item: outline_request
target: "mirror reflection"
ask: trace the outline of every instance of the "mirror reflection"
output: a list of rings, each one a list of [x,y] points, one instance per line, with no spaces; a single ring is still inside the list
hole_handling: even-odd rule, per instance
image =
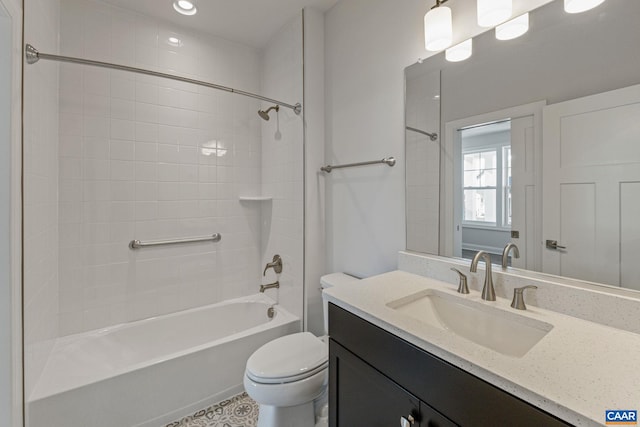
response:
[[[479,250],[491,252],[497,264],[507,243],[518,245],[520,258],[509,257],[510,266],[640,290],[640,274],[635,272],[633,261],[640,252],[640,137],[640,57],[636,54],[639,37],[640,2],[609,0],[591,11],[576,15],[564,13],[562,0],[556,0],[530,13],[530,31],[514,41],[497,41],[493,30],[474,38],[473,57],[463,62],[449,64],[441,53],[406,69],[406,127],[439,133],[436,141],[408,129],[406,133],[407,171],[407,250],[470,258]]]
[[[507,119],[499,122],[477,125],[460,130],[462,156],[457,160],[461,163],[462,185],[454,190],[454,198],[462,200],[462,214],[461,253],[456,255],[471,259],[478,250],[489,250],[493,259],[510,241],[512,211],[511,194],[511,156],[510,129],[511,121]]]

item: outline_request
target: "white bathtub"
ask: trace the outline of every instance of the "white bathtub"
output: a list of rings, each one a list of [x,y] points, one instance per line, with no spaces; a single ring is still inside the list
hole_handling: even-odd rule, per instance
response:
[[[241,390],[246,359],[261,345],[280,336],[300,331],[300,320],[277,305],[274,319],[268,319],[267,309],[275,303],[262,293],[252,296],[154,318],[61,338],[56,342],[45,368],[28,402],[27,414],[29,427],[68,427],[159,426],[191,411],[227,397]]]

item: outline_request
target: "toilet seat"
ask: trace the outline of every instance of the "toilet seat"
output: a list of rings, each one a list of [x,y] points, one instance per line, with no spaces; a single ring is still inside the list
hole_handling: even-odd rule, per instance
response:
[[[312,376],[326,369],[328,362],[327,344],[308,332],[304,332],[285,336],[272,341],[259,348],[247,361],[246,376],[254,382],[264,384],[281,384],[299,381]]]

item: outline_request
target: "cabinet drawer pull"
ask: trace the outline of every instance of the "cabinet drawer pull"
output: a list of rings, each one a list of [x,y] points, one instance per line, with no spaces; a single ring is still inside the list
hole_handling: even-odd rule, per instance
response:
[[[400,427],[409,427],[415,424],[415,420],[413,416],[409,415],[406,417],[401,417],[400,422]]]

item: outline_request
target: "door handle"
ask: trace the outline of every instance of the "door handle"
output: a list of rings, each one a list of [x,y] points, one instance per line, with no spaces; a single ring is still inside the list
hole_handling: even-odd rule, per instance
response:
[[[415,424],[415,420],[413,416],[409,415],[406,417],[401,417],[400,422],[400,427],[410,427]]]
[[[547,249],[558,250],[563,250],[567,249],[567,247],[559,245],[557,241],[558,240],[546,240],[546,247]]]

